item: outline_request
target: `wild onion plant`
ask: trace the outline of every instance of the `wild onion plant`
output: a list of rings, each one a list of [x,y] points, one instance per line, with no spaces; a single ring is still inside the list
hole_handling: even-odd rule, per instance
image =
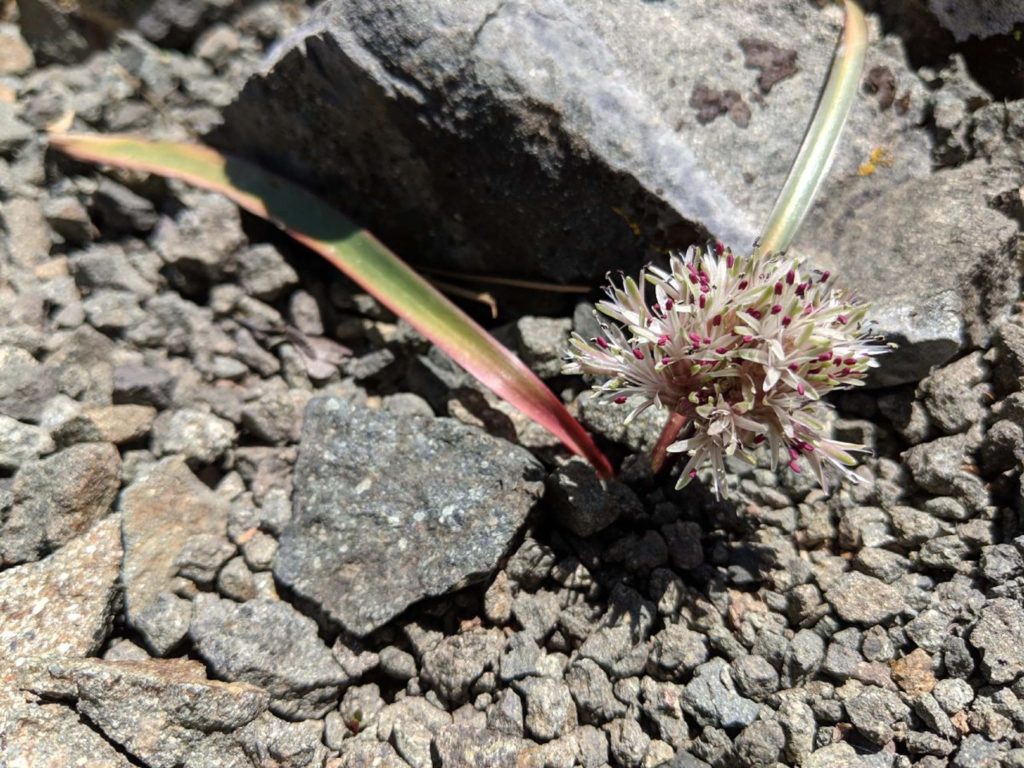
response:
[[[596,376],[598,397],[624,407],[626,422],[653,405],[668,409],[669,417],[651,463],[658,469],[666,451],[690,454],[677,486],[688,484],[702,466],[710,463],[712,487],[717,496],[725,490],[727,457],[734,456],[754,464],[756,446],[766,444],[774,468],[780,460],[799,473],[803,456],[824,489],[829,487],[827,467],[855,480],[853,454],[866,448],[832,439],[827,433],[826,416],[830,407],[823,398],[830,392],[860,384],[884,347],[865,335],[864,320],[867,308],[834,286],[830,273],[808,268],[800,259],[785,254],[826,173],[859,81],[866,41],[866,25],[859,7],[847,1],[844,32],[822,100],[763,235],[751,255],[737,254],[720,244],[708,249],[693,248],[670,259],[668,270],[647,266],[635,282],[630,276],[610,285],[598,308],[608,319],[597,338],[573,337],[564,372]]]

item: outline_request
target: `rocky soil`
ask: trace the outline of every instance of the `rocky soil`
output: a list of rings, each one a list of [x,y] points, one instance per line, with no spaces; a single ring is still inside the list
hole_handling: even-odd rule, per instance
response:
[[[212,140],[267,157],[267,144],[304,131],[295,114],[321,115],[308,145],[279,144],[270,160],[325,187],[340,164],[334,197],[434,264],[509,274],[509,246],[524,250],[523,274],[579,280],[615,264],[628,267],[729,224],[737,237],[762,215],[798,141],[837,28],[836,9],[790,0],[733,12],[695,2],[609,4],[607,16],[570,0],[497,4],[467,49],[457,33],[440,49],[417,41],[417,12],[469,30],[482,3],[402,3],[402,13],[336,0],[311,16],[320,41],[299,51],[294,30],[312,11],[288,0],[243,4],[220,0],[70,7],[40,0],[0,8],[0,451],[0,766],[290,767],[621,766],[987,767],[1024,767],[1024,316],[1020,312],[1024,105],[1010,9],[967,20],[938,3],[892,3],[880,9],[865,88],[826,196],[809,223],[801,248],[877,303],[876,326],[900,345],[868,390],[839,397],[834,433],[874,449],[851,483],[826,496],[806,474],[735,466],[730,500],[651,474],[643,456],[661,427],[653,414],[625,427],[617,410],[590,404],[582,382],[558,374],[567,333],[594,328],[591,303],[519,291],[499,293],[503,324],[494,331],[559,392],[621,468],[619,480],[603,483],[545,433],[496,400],[368,296],[226,200],[158,179],[78,165],[46,151],[47,127]],[[723,63],[689,67],[662,55],[662,27],[728,51]],[[510,150],[479,168],[480,187],[438,184],[449,156],[456,180],[480,159],[480,136]],[[327,136],[340,89],[353,99],[366,130]],[[807,35],[798,50],[759,37],[777,28]],[[504,196],[512,218],[489,230],[485,206]],[[582,186],[567,229],[555,224],[576,178]],[[546,90],[526,76],[540,60],[555,73]],[[678,167],[722,188],[689,191]],[[386,206],[354,195],[387,188]],[[420,173],[401,189],[394,175]]]

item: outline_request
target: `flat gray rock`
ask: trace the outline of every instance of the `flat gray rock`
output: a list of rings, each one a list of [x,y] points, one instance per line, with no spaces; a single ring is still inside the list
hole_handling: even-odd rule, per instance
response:
[[[83,722],[73,709],[59,704],[36,704],[25,702],[22,693],[0,691],[0,741],[3,745],[3,755],[6,766],[72,766],[86,755],[90,768],[131,768],[132,763],[102,737]]]
[[[115,515],[106,518],[50,556],[38,562],[24,564],[0,572],[0,660],[54,654],[73,657],[82,657],[97,653],[108,635],[119,600],[119,579],[122,550],[120,539],[120,517]]]
[[[195,751],[207,749],[226,761],[226,752],[235,746],[224,735],[242,729],[267,710],[267,693],[253,685],[207,680],[202,664],[186,659],[117,662],[94,659],[50,659],[43,660],[42,669],[21,686],[34,693],[76,701],[78,711],[93,727],[139,762],[151,768],[172,768],[218,764],[198,758]],[[245,764],[225,762],[229,765]]]
[[[278,580],[302,597],[317,604],[329,618],[360,637],[383,625],[421,598],[439,595],[486,577],[495,569],[543,489],[542,467],[526,450],[453,420],[405,417],[357,406],[338,398],[314,398],[307,407],[294,483],[294,517],[281,536],[274,572]]]
[[[687,0],[671,3],[606,0],[442,0],[380,4],[369,0],[329,0],[307,25],[281,46],[265,72],[250,81],[212,140],[230,151],[257,157],[309,182],[402,253],[453,269],[492,273],[496,270],[559,281],[598,281],[608,269],[632,269],[653,256],[657,247],[689,245],[702,229],[738,247],[749,247],[768,213],[797,150],[838,38],[843,14],[835,6],[822,11],[798,0],[732,4]],[[887,67],[898,84],[898,93],[858,97],[825,197],[840,177],[854,175],[876,145],[885,144],[902,160],[889,176],[905,179],[929,173],[927,134],[916,127],[925,106],[922,85],[904,63],[899,44],[890,37],[870,47],[867,67]],[[893,98],[906,96],[905,108],[892,109]]]
[[[286,602],[262,599],[252,600],[241,604],[209,594],[198,594],[194,601],[194,613],[189,633],[200,655],[219,679],[252,683],[266,689],[271,695],[271,710],[290,721],[322,717],[337,701],[341,685],[351,681],[319,637],[315,622],[299,613]]]

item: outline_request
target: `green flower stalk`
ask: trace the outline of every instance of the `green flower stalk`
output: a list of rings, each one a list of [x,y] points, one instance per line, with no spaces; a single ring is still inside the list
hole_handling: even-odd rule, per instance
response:
[[[692,248],[683,256],[672,256],[668,270],[646,267],[637,282],[628,277],[606,289],[608,296],[597,308],[613,322],[602,324],[603,335],[589,340],[574,334],[565,372],[595,376],[598,398],[631,408],[627,421],[651,406],[663,407],[685,419],[689,433],[668,447],[668,451],[690,453],[677,487],[685,486],[705,464],[711,464],[713,491],[720,496],[726,485],[726,457],[735,456],[754,464],[754,448],[766,443],[774,468],[780,460],[797,473],[803,456],[824,489],[830,487],[826,466],[856,481],[853,453],[865,450],[864,446],[833,440],[826,434],[825,417],[830,407],[821,398],[833,391],[859,385],[885,348],[865,334],[863,322],[867,307],[833,286],[828,272],[809,271],[796,259],[771,253],[739,256],[720,245],[708,250]]]

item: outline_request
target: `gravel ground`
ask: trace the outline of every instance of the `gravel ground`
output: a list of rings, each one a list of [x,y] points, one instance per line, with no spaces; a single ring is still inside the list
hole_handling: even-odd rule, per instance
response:
[[[562,395],[622,468],[619,480],[602,483],[543,432],[494,399],[371,298],[223,199],[156,179],[77,165],[45,151],[44,129],[73,120],[76,128],[189,138],[208,132],[268,49],[307,14],[306,7],[273,0],[255,5],[156,3],[136,26],[97,42],[70,16],[50,35],[11,22],[0,26],[0,535],[0,765],[21,766],[175,766],[533,766],[645,766],[1024,767],[1024,543],[1020,478],[1024,449],[1024,316],[966,318],[971,341],[922,379],[839,397],[834,433],[875,451],[857,470],[863,481],[824,495],[805,474],[732,466],[733,497],[718,502],[698,483],[676,492],[674,477],[652,477],[642,457],[660,431],[653,415],[624,428],[615,409],[590,404],[582,383],[558,376],[567,332],[592,324],[591,305],[561,306],[562,316],[515,318],[496,332]],[[938,130],[933,159],[953,173],[979,153]],[[1016,201],[997,200],[1012,245],[1003,254],[1017,260],[1020,190]],[[1004,141],[1019,159],[1022,143],[1008,122]]]

